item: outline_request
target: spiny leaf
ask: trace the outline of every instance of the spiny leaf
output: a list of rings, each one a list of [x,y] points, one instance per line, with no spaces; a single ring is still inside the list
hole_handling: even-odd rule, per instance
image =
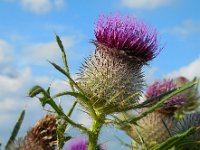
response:
[[[52,65],[53,65],[54,68],[63,74],[68,77],[69,75],[66,71],[56,64],[50,61],[48,62]]]
[[[28,91],[28,96],[33,97],[34,97],[39,94],[43,92],[45,90],[43,88],[37,85],[33,87]]]
[[[62,96],[69,95],[79,99],[86,103],[89,101],[87,97],[84,95],[80,93],[67,91],[65,92],[59,93],[51,97],[54,98],[52,99]]]
[[[178,149],[184,148],[185,145],[197,145],[198,144],[199,146],[200,142],[200,141],[196,140],[198,141],[194,140],[186,140],[182,142],[180,142],[177,144],[179,145],[175,147]]]
[[[53,65],[54,68],[66,76],[69,80],[72,85],[74,85],[79,92],[84,93],[83,91],[71,77],[70,74],[63,69],[61,67],[54,63],[49,61],[50,64]]]
[[[199,128],[192,127],[191,128],[184,132],[180,134],[174,135],[174,136],[167,139],[167,140],[160,144],[152,148],[151,150],[167,150],[172,147],[176,145],[177,144],[186,137],[190,135],[195,133],[198,129]]]
[[[137,135],[138,135],[142,144],[142,147],[146,150],[148,150],[148,147],[146,145],[144,140],[139,131],[137,127],[135,125]]]
[[[11,135],[5,147],[6,150],[10,144],[14,141],[19,131],[21,126],[24,119],[25,114],[25,110],[23,110],[20,115],[14,127]]]
[[[66,53],[65,52],[64,47],[60,38],[57,34],[56,36],[56,40],[59,46],[62,53],[62,57],[65,68],[67,73],[69,73],[69,69],[67,61]]]
[[[168,95],[176,90],[177,89],[172,89],[174,90],[171,90],[159,95],[152,98],[150,98],[145,101],[141,104],[138,106],[142,107],[146,107],[150,105],[150,103],[155,102],[153,101],[158,101],[163,98],[163,97]]]
[[[60,37],[56,34],[55,33],[56,39],[56,40],[62,52],[66,52],[64,50],[64,47],[61,40],[60,41]]]

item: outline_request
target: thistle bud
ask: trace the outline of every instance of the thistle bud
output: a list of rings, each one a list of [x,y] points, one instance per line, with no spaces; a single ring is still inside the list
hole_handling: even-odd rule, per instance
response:
[[[139,120],[138,120],[136,124],[132,124],[123,129],[124,130],[125,130],[128,135],[135,141],[140,144],[142,144],[142,142],[140,138],[140,136],[142,137],[145,143],[149,148],[154,146],[163,142],[168,138],[170,137],[170,132],[169,134],[168,128],[172,128],[174,127],[176,122],[175,118],[168,115],[165,115],[161,113],[157,112],[152,112],[145,117]],[[142,112],[146,112],[144,111],[148,109],[143,109]],[[165,126],[166,124],[167,126],[167,127]]]
[[[104,16],[100,17],[97,23],[95,31],[96,40],[92,41],[96,47],[95,53],[88,57],[83,65],[79,78],[79,83],[82,88],[90,99],[95,109],[101,113],[107,114],[127,110],[130,105],[136,103],[142,90],[143,84],[143,75],[141,70],[143,65],[146,64],[156,56],[158,52],[157,45],[156,31],[152,31],[143,23],[141,23],[134,18],[129,17],[125,17],[118,15],[112,15],[110,16]]]
[[[15,141],[9,146],[9,150],[48,150],[54,150],[56,145],[57,140],[57,136],[56,132],[57,128],[57,120],[55,116],[53,115],[46,115],[45,117],[40,120],[28,131],[26,136]]]
[[[146,91],[145,96],[147,99],[155,97],[170,91],[171,90],[175,89],[177,87],[176,84],[175,80],[171,79],[167,79],[169,80],[157,81],[155,81],[152,85],[148,86],[147,90]],[[176,110],[181,107],[185,104],[186,100],[187,97],[182,93],[174,96],[168,100],[159,108],[157,110],[164,113],[169,114],[173,114],[175,110]],[[156,103],[156,102],[157,101],[153,102]]]
[[[181,110],[186,111],[190,109],[190,108],[194,109],[198,105],[196,105],[198,97],[197,95],[197,91],[194,87],[190,89],[175,95],[166,101],[161,107],[156,110],[166,114],[173,115],[175,111],[179,111]],[[162,81],[155,81],[154,83],[147,87],[145,94],[146,99],[152,98],[160,95],[170,91],[183,85],[191,81],[189,81],[189,80],[184,77],[176,77],[178,78],[170,79],[165,79]],[[155,104],[158,101],[154,101]]]

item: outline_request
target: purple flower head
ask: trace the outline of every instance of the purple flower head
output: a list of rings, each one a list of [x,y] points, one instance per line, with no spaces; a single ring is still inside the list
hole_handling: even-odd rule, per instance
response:
[[[179,85],[176,84],[176,80],[175,80],[169,79],[171,80],[156,81],[151,85],[147,87],[146,94],[145,92],[145,96],[148,100],[148,98],[152,98],[161,95],[159,94],[163,94],[178,87]],[[162,110],[169,111],[169,113],[170,113],[179,108],[185,105],[186,101],[187,101],[187,97],[183,92],[172,97],[166,102],[164,104],[162,107]]]
[[[66,146],[65,146],[64,150],[87,150],[88,148],[88,143],[87,139],[82,137],[77,137],[79,138],[75,138],[71,140],[70,140],[69,144]],[[100,145],[98,145],[97,150],[106,150]]]
[[[95,33],[96,39],[95,43],[103,45],[108,47],[111,48],[112,53],[118,53],[126,55],[130,58],[132,58],[137,59],[146,63],[147,62],[151,60],[158,54],[157,35],[156,31],[149,28],[143,23],[145,22],[139,22],[136,18],[128,17],[116,14],[117,15],[105,16],[100,16],[96,25]]]
[[[78,137],[79,138],[75,138],[71,140],[70,141],[69,146],[68,144],[65,148],[65,150],[87,150],[88,148],[88,142],[86,138]]]

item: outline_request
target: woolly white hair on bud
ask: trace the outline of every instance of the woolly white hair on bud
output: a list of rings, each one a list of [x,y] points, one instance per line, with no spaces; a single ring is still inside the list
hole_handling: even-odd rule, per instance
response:
[[[130,96],[137,93],[141,93],[142,88],[143,84],[143,76],[141,72],[141,66],[136,63],[131,63],[126,59],[121,59],[107,55],[101,52],[101,54],[98,50],[86,60],[84,65],[80,74],[79,83],[82,88],[91,100],[94,106],[94,108],[102,112],[112,113],[112,112],[118,112],[128,106],[137,102],[139,97],[138,95],[132,98],[126,102],[122,100],[124,100]],[[107,47],[96,47],[98,48],[105,48]]]

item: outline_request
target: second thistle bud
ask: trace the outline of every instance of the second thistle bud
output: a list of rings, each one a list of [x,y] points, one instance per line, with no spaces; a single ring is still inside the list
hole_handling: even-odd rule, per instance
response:
[[[163,142],[168,138],[172,136],[171,129],[176,128],[177,123],[177,119],[174,116],[175,112],[183,109],[184,110],[189,106],[191,106],[191,102],[197,101],[197,94],[195,89],[193,88],[192,88],[187,91],[185,91],[176,95],[175,95],[169,99],[162,105],[153,112],[149,114],[145,117],[137,121],[137,126],[136,124],[132,124],[124,129],[127,133],[129,135],[138,143],[143,143],[140,139],[139,134],[144,139],[145,143],[148,147],[151,147],[157,144],[159,144]],[[146,91],[145,94],[145,98],[147,99],[155,97],[165,93],[176,88],[177,88],[182,85],[189,82],[190,81],[183,77],[179,77],[177,78],[168,80],[158,81],[154,82],[152,85],[148,86]],[[143,108],[138,114],[139,115],[143,113],[149,109],[148,106],[147,108]],[[151,101],[151,105],[152,105],[159,101],[159,99],[152,102]]]

